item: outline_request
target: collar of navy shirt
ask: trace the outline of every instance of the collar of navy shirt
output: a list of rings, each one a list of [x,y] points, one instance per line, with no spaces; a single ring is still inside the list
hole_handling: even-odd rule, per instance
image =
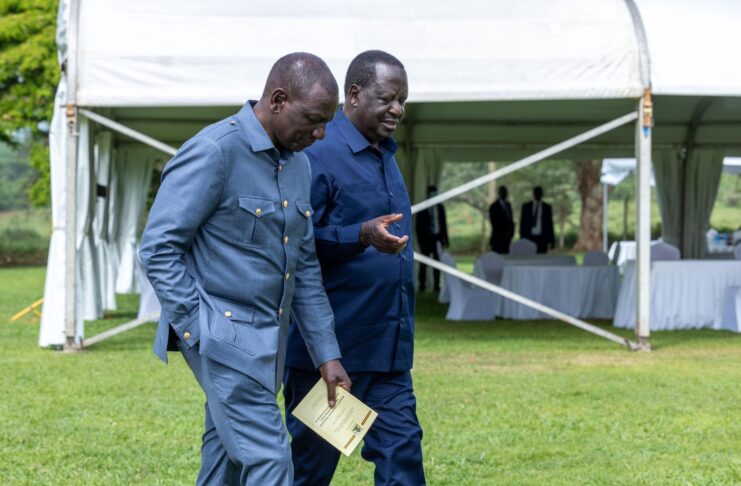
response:
[[[354,154],[356,154],[368,148],[378,151],[358,129],[353,124],[344,113],[342,109],[338,109],[334,119],[338,127],[340,132]],[[381,148],[393,154],[397,151],[398,146],[391,136],[378,143]]]

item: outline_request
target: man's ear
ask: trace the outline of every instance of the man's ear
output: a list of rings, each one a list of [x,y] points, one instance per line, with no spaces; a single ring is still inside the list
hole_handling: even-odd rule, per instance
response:
[[[272,93],[270,99],[270,109],[271,113],[278,114],[283,108],[288,101],[288,96],[286,92],[281,88],[276,88]]]
[[[352,84],[348,90],[345,103],[350,105],[355,109],[358,105],[358,101],[360,92],[360,88],[357,84]]]

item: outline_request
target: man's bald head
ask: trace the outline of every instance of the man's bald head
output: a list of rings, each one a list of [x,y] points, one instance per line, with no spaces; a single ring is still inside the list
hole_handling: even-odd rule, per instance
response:
[[[319,84],[329,96],[338,96],[338,85],[327,64],[320,57],[304,52],[298,52],[289,54],[278,59],[271,69],[266,82],[262,97],[269,98],[276,89],[283,89],[290,98],[304,99],[315,85]]]
[[[277,149],[296,152],[304,149],[324,137],[326,125],[334,117],[338,103],[338,85],[326,63],[317,56],[307,53],[300,52],[287,55],[279,59],[273,66],[268,76],[262,97],[253,107],[254,113]]]

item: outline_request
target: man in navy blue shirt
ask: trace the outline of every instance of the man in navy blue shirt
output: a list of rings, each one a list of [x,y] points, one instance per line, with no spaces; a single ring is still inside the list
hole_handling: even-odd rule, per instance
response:
[[[406,71],[398,59],[382,51],[367,51],[357,56],[350,64],[345,80],[345,106],[327,126],[325,138],[306,150],[312,169],[311,199],[316,247],[325,286],[335,317],[336,332],[345,368],[351,377],[353,394],[379,413],[378,417],[366,436],[361,457],[375,463],[375,484],[402,484],[408,486],[425,484],[421,448],[422,431],[416,415],[416,404],[410,372],[413,353],[414,316],[413,255],[409,239],[412,232],[411,206],[404,182],[394,157],[397,146],[391,136],[401,121],[408,92]],[[294,418],[290,413],[319,379],[294,320],[289,335],[284,391],[295,474],[294,485],[329,485],[338,461],[339,452]]]

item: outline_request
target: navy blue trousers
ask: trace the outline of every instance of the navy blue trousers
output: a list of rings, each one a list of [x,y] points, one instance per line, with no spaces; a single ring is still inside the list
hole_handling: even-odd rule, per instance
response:
[[[387,485],[417,486],[426,484],[423,469],[421,443],[423,433],[416,414],[416,401],[413,391],[411,375],[409,371],[387,373],[371,372],[349,373],[352,383],[351,393],[378,413],[378,417],[365,436],[361,454],[364,459],[375,464],[375,485]],[[321,377],[318,372],[288,368],[285,373],[283,390],[285,399],[287,427],[292,438],[291,446],[294,469],[294,486],[318,486],[329,485],[338,463],[340,452],[300,422],[290,413]]]

